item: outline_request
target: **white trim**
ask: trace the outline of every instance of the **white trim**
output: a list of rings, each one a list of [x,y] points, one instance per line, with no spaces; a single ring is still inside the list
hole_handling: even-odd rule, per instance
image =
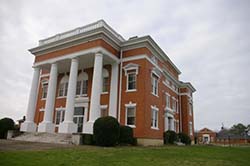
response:
[[[108,105],[102,105],[101,104],[100,109],[107,109],[108,107]]]
[[[39,62],[33,64],[33,67],[36,67],[47,64],[52,64],[62,60],[68,59],[72,59],[77,57],[80,56],[88,55],[90,53],[102,52],[104,54],[108,56],[118,63],[120,62],[119,58],[118,58],[114,55],[105,49],[106,48],[101,47],[97,46],[99,47],[96,47],[80,51],[68,54],[54,58],[52,58]]]
[[[125,108],[126,106],[125,111],[125,125],[131,127],[132,128],[136,128],[136,108],[136,103],[132,103],[130,100],[129,104],[125,104]],[[128,125],[127,122],[127,112],[128,108],[134,108],[135,115],[134,119],[135,117],[135,123],[134,121],[135,124],[133,125]]]
[[[158,108],[154,105],[153,107],[151,104],[151,111],[150,109],[151,117],[151,124],[152,122],[152,111],[156,111],[157,113],[157,126],[152,126],[152,123],[151,125],[151,129],[158,130],[159,130],[159,108]],[[154,116],[154,115],[153,114],[153,116]]]
[[[192,99],[192,98],[189,93],[179,93],[180,96],[186,95],[187,96]]]
[[[179,94],[178,91],[177,91],[174,89],[164,81],[162,81],[163,85],[164,85],[170,89],[171,90],[173,90],[171,91],[178,95]]]
[[[40,75],[40,78],[47,77],[49,77],[50,74],[48,73],[46,74],[44,74]]]
[[[44,112],[45,110],[45,108],[41,108],[40,107],[39,112]]]
[[[151,105],[151,109],[153,109],[157,111],[159,111],[159,108],[154,105],[155,106]]]
[[[131,101],[127,104],[125,104],[125,107],[136,107],[136,103],[132,103]]]

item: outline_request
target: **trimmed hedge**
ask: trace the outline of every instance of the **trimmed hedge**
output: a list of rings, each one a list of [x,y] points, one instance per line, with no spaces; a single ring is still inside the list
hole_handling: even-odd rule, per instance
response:
[[[82,143],[85,145],[94,145],[94,141],[93,136],[92,134],[83,134],[82,142],[83,141]]]
[[[175,141],[177,141],[177,134],[173,131],[171,130],[167,130],[169,131],[164,132],[164,144],[174,144]]]
[[[116,118],[109,116],[105,116],[107,117],[102,117],[97,119],[94,123],[93,135],[95,142],[96,145],[103,146],[113,146],[117,144],[118,144],[120,131],[120,126]]]
[[[8,130],[14,130],[14,125],[15,125],[13,120],[9,118],[4,118],[0,120],[0,137],[1,139],[5,139],[7,138],[7,134]]]
[[[183,143],[187,145],[190,145],[191,143],[191,139],[187,134],[183,133],[178,133],[178,139]]]
[[[133,130],[132,128],[128,126],[124,126],[120,125],[120,132],[119,143],[122,145],[126,145],[130,144],[133,145],[135,141],[134,142],[133,134]]]

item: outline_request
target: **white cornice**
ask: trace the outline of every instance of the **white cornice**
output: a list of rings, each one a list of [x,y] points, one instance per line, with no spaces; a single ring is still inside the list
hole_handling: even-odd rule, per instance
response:
[[[53,58],[43,61],[34,63],[33,67],[36,67],[47,64],[52,64],[62,60],[75,58],[76,57],[91,53],[94,53],[101,52],[106,55],[108,56],[118,63],[121,61],[114,55],[102,47],[96,47],[94,48],[88,49],[77,52],[72,53],[64,55],[59,57]]]

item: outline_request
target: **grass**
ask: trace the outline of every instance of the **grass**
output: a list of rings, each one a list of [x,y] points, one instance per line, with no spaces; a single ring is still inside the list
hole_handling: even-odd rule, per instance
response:
[[[58,149],[34,151],[10,151],[0,152],[0,166],[9,165],[23,165],[27,166],[31,165],[40,166],[51,166],[56,165],[60,166],[77,165],[111,166],[115,165],[128,166],[132,165],[145,166],[149,165],[152,166],[159,165],[169,166],[174,166],[178,165],[183,166],[246,166],[250,163],[250,147],[224,147],[202,146],[198,146],[178,147],[174,146],[154,147],[124,147],[108,148],[79,146],[77,147],[66,149]]]

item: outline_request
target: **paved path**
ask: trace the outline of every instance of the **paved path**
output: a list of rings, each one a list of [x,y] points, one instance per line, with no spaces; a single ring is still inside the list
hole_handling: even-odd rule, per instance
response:
[[[44,150],[51,149],[66,148],[75,147],[74,145],[56,144],[45,143],[31,142],[20,141],[12,140],[8,140],[0,139],[0,151],[23,150]]]

